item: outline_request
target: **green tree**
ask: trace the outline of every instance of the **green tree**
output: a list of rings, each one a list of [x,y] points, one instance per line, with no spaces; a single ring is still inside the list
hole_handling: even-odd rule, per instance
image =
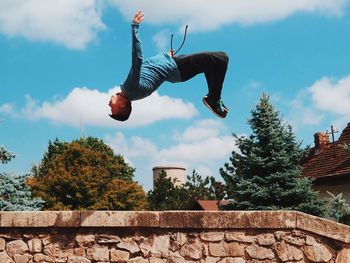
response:
[[[34,195],[42,198],[45,202],[45,208],[51,210],[70,210],[93,209],[103,209],[107,206],[105,200],[109,199],[109,194],[120,197],[120,195],[116,195],[117,189],[127,195],[125,198],[136,192],[126,192],[125,189],[115,187],[111,191],[115,179],[123,180],[126,184],[117,184],[122,188],[128,183],[133,185],[134,169],[127,164],[121,155],[115,155],[112,149],[97,138],[89,137],[69,142],[61,142],[57,139],[53,142],[49,142],[48,150],[44,155],[42,160],[39,165],[34,165],[32,171],[33,177],[28,181],[32,187]],[[109,209],[124,209],[119,205],[108,205]],[[145,198],[145,194],[131,187],[131,188],[141,195],[139,199]],[[131,210],[140,206],[135,204],[127,208]],[[114,202],[117,204],[118,200]]]
[[[335,195],[332,193],[327,191],[327,193],[331,196],[328,200],[328,215],[332,218],[337,222],[345,224],[350,225],[350,207],[349,205],[343,197],[342,193],[337,194],[339,195]]]
[[[230,163],[225,163],[224,167],[219,170],[226,183],[228,197],[232,199],[224,209],[249,210],[297,210],[316,215],[322,215],[325,209],[324,202],[317,200],[318,194],[311,189],[311,181],[307,178],[301,176],[301,168],[300,164],[305,152],[297,142],[293,133],[290,125],[283,124],[282,120],[279,116],[279,112],[270,104],[268,96],[264,94],[256,107],[251,113],[252,115],[248,122],[252,130],[252,134],[248,137],[241,137],[234,135],[239,151],[233,151],[230,159]]]
[[[149,205],[151,210],[192,210],[197,200],[215,200],[218,192],[217,183],[213,177],[206,177],[204,178],[200,175],[194,170],[193,171],[191,176],[187,176],[187,180],[185,184],[181,186],[175,186],[175,181],[170,179],[166,177],[166,173],[163,169],[160,174],[158,179],[155,183],[154,190],[149,191],[148,195]]]
[[[15,154],[7,151],[3,146],[0,146],[0,161],[3,165],[4,164],[8,162],[13,158],[15,157]]]
[[[150,210],[155,210],[159,211],[164,210],[184,210],[186,204],[187,192],[184,187],[175,186],[175,180],[165,177],[167,176],[166,171],[162,170],[159,175],[159,179],[155,181],[154,186],[154,190],[150,190],[148,193],[148,201]]]
[[[0,173],[0,211],[31,211],[40,210],[44,202],[41,198],[32,198],[31,188],[26,184],[27,175],[23,176],[15,176],[11,174],[5,173]]]
[[[17,211],[36,210],[40,210],[42,206],[43,200],[39,198],[32,198],[31,190],[29,186],[26,185],[27,176],[16,176],[12,174],[6,173],[0,173],[0,211]],[[8,162],[16,155],[7,151],[4,147],[0,146],[0,163],[4,164]]]
[[[143,189],[139,184],[135,182],[131,182],[114,178],[109,184],[105,193],[101,199],[92,207],[93,209],[108,210],[144,210],[148,209],[148,204],[146,195]]]

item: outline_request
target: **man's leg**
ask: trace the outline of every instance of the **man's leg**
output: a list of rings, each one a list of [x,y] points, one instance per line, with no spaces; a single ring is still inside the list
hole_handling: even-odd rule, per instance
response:
[[[204,52],[190,55],[182,55],[178,57],[174,57],[175,62],[176,62],[183,82],[195,76],[200,73],[204,73],[207,81],[208,89],[208,94],[203,99],[203,103],[218,116],[222,118],[226,117],[228,110],[226,106],[224,106],[221,100],[221,93],[229,59],[227,55],[223,52]]]
[[[175,62],[176,62],[179,69],[182,81],[186,81],[197,75],[197,74],[204,73],[207,81],[208,89],[208,96],[211,100],[215,101],[219,101],[221,97],[221,93],[229,59],[227,55],[223,52],[204,52],[190,55],[182,55],[178,57],[174,57]]]

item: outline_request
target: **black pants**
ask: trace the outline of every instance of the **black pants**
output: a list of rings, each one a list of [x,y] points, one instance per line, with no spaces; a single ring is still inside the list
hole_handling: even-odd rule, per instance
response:
[[[186,81],[190,79],[200,73],[204,73],[205,75],[208,87],[208,92],[207,96],[213,101],[215,102],[220,100],[222,88],[226,73],[229,60],[228,56],[223,52],[202,52],[197,54],[185,55],[181,55],[174,58],[179,70],[181,77],[182,81]]]

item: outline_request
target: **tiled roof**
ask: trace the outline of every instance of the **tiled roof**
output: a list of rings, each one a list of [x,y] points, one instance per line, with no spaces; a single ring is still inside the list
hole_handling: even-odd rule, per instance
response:
[[[322,150],[318,151],[314,148],[311,148],[311,155],[307,161],[302,165],[302,176],[305,176],[314,178],[318,178],[330,176],[337,176],[349,174],[350,177],[350,153],[344,151],[343,144],[350,144],[350,122],[347,126],[343,131],[341,135],[338,140],[325,146]]]
[[[218,206],[217,204],[218,200],[197,200],[197,202],[201,209],[207,211],[219,211]],[[226,200],[222,200],[221,202],[220,200],[220,204],[227,204],[227,202]]]

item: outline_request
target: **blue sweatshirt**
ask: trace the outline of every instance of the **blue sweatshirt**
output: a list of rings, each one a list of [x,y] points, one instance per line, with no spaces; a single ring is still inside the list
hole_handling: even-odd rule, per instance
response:
[[[122,92],[127,96],[130,101],[142,99],[153,93],[164,81],[175,82],[181,82],[181,77],[179,71],[175,62],[171,56],[166,53],[162,53],[144,60],[143,57],[143,53],[141,43],[138,32],[139,24],[132,24],[131,28],[132,30],[132,65],[128,75],[121,87]]]

